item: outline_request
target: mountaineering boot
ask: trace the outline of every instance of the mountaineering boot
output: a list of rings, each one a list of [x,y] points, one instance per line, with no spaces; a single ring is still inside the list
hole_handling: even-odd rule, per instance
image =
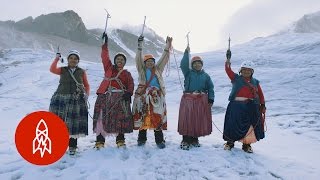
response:
[[[104,147],[105,142],[105,138],[100,134],[96,137],[96,142],[94,148],[96,148],[98,150]]]
[[[77,147],[77,139],[75,138],[69,138],[69,154],[71,155],[75,155]]]
[[[124,135],[125,134],[119,133],[117,137],[116,138],[116,143],[118,148],[123,147],[125,148],[126,147]]]
[[[166,147],[165,142],[166,141],[162,141],[164,142],[156,143],[158,148],[160,149],[164,149]]]
[[[183,150],[189,150],[190,149],[190,145],[186,142],[182,141],[180,145],[180,148]]]
[[[191,146],[196,147],[200,147],[201,146],[197,137],[191,137]]]
[[[234,142],[228,141],[226,141],[228,142],[224,144],[224,150],[231,150],[234,146]]]
[[[117,147],[120,148],[121,147],[125,148],[126,146],[125,141],[123,140],[118,140],[117,142],[116,140]]]
[[[76,149],[78,148],[74,147],[69,147],[69,155],[75,155],[76,153]]]
[[[183,135],[183,139],[180,145],[180,148],[183,150],[189,150],[190,148],[190,142],[189,144],[190,140],[190,137],[185,135]]]
[[[157,145],[158,148],[161,149],[165,148],[165,146],[166,148],[165,143],[162,130],[155,130],[154,133],[155,137],[155,141]]]
[[[248,153],[253,153],[253,150],[250,144],[243,144],[242,147],[243,150]]]
[[[96,142],[94,148],[96,148],[98,150],[102,148],[104,148],[104,142]]]
[[[139,130],[138,138],[137,142],[138,146],[142,146],[145,145],[145,144],[147,140],[146,133],[147,135],[147,130]]]
[[[138,139],[137,145],[140,146],[144,146],[146,142],[147,141],[139,141]]]

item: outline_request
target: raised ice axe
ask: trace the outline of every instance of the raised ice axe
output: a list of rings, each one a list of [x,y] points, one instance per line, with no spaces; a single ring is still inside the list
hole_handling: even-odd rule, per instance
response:
[[[56,55],[57,53],[60,57],[61,63],[64,63],[64,60],[61,55],[59,46],[58,44],[57,51]]]
[[[144,16],[144,21],[142,29],[141,36],[143,36],[145,26],[146,16]]]
[[[231,38],[230,40],[230,36],[229,34],[228,45],[228,49],[226,53],[226,57],[229,61],[231,59],[231,55],[232,55],[230,48],[230,44]]]
[[[106,32],[108,23],[108,19],[112,17],[111,16],[106,9],[105,10],[107,14],[105,27],[104,32],[102,38],[103,39],[106,37],[104,36]]]
[[[112,17],[111,16],[106,9],[105,10],[107,14],[105,27],[104,32],[106,32],[107,27],[108,23],[108,19]]]
[[[186,36],[187,40],[187,45],[189,48],[189,37],[190,31],[189,31]]]

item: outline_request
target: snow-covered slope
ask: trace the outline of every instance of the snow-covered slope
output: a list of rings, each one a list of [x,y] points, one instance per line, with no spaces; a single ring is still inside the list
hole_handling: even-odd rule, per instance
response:
[[[320,33],[320,11],[316,12],[311,14],[305,15],[295,23],[295,25],[294,32],[303,33],[311,33],[316,32]]]
[[[148,132],[148,141],[145,147],[136,147],[137,132],[126,135],[127,150],[117,150],[115,143],[115,137],[107,137],[107,147],[99,151],[92,149],[96,136],[89,131],[89,136],[80,139],[78,145],[81,152],[79,157],[73,158],[67,155],[53,165],[42,167],[32,165],[22,159],[15,148],[14,139],[15,128],[21,119],[27,114],[34,111],[48,109],[50,99],[58,84],[58,76],[51,74],[48,70],[54,53],[47,51],[37,51],[30,49],[11,49],[0,53],[0,179],[171,179],[318,179],[320,174],[319,162],[320,140],[320,96],[319,49],[320,38],[319,34],[310,34],[284,33],[264,38],[259,38],[245,44],[232,47],[232,69],[237,71],[242,60],[253,60],[256,64],[254,76],[261,81],[261,85],[265,94],[267,110],[267,127],[266,138],[253,145],[254,154],[246,154],[241,149],[241,144],[237,143],[235,148],[231,152],[223,150],[222,134],[218,131],[223,129],[224,114],[231,85],[224,71],[225,51],[218,51],[201,54],[204,59],[204,68],[211,76],[214,82],[216,96],[213,111],[213,120],[218,129],[214,127],[212,135],[200,138],[201,148],[186,151],[180,150],[179,146],[181,139],[177,132],[178,109],[182,92],[173,55],[170,62],[170,68],[164,73],[168,75],[165,79],[167,89],[168,121],[168,129],[165,133],[167,148],[160,150],[155,146],[153,132]],[[100,63],[89,62],[84,59],[79,66],[86,68],[91,88],[91,95],[89,99],[91,106],[90,113],[93,114],[93,105],[96,98],[95,91],[103,77],[103,69]],[[137,74],[134,66],[127,66],[136,80]],[[92,129],[90,120],[89,130]],[[178,64],[181,57],[177,57]]]
[[[148,132],[148,141],[145,147],[141,148],[136,146],[137,132],[126,135],[127,150],[117,150],[115,143],[115,137],[107,137],[107,147],[99,151],[92,149],[96,137],[90,130],[88,137],[79,139],[80,156],[73,158],[67,155],[53,165],[42,167],[31,165],[22,159],[15,148],[14,139],[15,129],[21,119],[27,114],[34,111],[48,109],[50,99],[58,84],[58,76],[49,73],[48,69],[54,55],[51,51],[30,49],[19,49],[1,50],[0,56],[0,179],[152,179],[318,179],[320,172],[319,162],[320,140],[320,97],[319,93],[320,71],[319,55],[320,49],[320,34],[316,32],[300,33],[288,30],[265,38],[257,38],[247,43],[232,47],[232,66],[234,71],[238,70],[240,63],[244,60],[253,60],[256,64],[254,76],[259,79],[265,94],[267,110],[267,127],[266,138],[253,145],[254,154],[247,154],[242,151],[239,142],[231,152],[224,151],[222,136],[219,130],[223,129],[224,114],[231,85],[224,71],[225,50],[200,54],[204,59],[204,67],[214,80],[216,97],[213,109],[213,121],[218,128],[214,128],[212,135],[200,138],[201,148],[185,151],[178,149],[181,138],[176,131],[180,99],[182,92],[174,56],[172,56],[169,67],[166,71],[165,83],[167,88],[168,122],[168,129],[165,133],[167,148],[160,150],[155,146],[153,132]],[[102,64],[88,61],[84,58],[79,65],[87,70],[91,87],[91,95],[89,99],[91,105],[90,114],[93,114],[93,105],[96,98],[95,91],[103,77]],[[127,66],[136,80],[137,74],[134,66]],[[130,41],[118,45],[124,48],[130,49]],[[120,32],[114,31],[111,37]],[[177,56],[178,64],[181,57]],[[91,131],[92,119],[89,127]],[[122,39],[126,37],[117,36]],[[128,51],[131,55],[135,53]]]

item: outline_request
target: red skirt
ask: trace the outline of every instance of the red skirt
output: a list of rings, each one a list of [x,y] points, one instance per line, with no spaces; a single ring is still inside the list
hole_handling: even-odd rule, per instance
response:
[[[133,132],[133,122],[132,115],[130,107],[130,102],[122,100],[123,93],[109,93],[105,94],[99,94],[96,101],[94,109],[93,124],[93,131],[98,135],[101,133],[104,137],[108,134],[129,133]]]
[[[185,135],[195,137],[205,136],[211,134],[212,130],[212,119],[211,110],[208,104],[208,95],[206,94],[184,94],[181,99],[179,112],[178,131],[180,135]]]

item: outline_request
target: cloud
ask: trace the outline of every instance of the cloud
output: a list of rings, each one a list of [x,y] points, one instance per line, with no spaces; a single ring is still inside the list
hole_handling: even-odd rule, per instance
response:
[[[299,19],[305,14],[314,13],[312,12],[320,11],[320,0],[256,0],[250,4],[238,10],[229,20],[221,30],[219,40],[218,46],[221,47],[225,46],[227,44],[227,40],[229,33],[231,34],[232,44],[242,43],[250,40],[256,37],[266,36],[277,32],[288,26]]]

